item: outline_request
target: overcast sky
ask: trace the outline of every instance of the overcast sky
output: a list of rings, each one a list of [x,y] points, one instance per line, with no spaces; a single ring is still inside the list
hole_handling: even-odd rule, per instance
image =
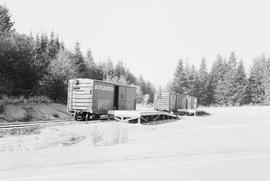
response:
[[[104,60],[110,57],[115,61],[122,60],[130,69],[137,76],[141,74],[147,79],[158,85],[165,85],[173,76],[173,75],[178,58],[182,58],[190,63],[198,66],[202,57],[206,57],[209,69],[218,52],[223,56],[228,57],[231,51],[235,51],[238,58],[243,58],[246,67],[250,66],[253,58],[259,56],[263,53],[268,57],[270,50],[270,1],[256,0],[252,1],[246,0],[167,0],[51,0],[0,0],[1,4],[5,3],[10,10],[15,23],[15,27],[18,32],[27,34],[31,33],[48,32],[55,31],[70,49],[74,47],[75,42],[80,41],[84,54],[90,47],[96,61]]]

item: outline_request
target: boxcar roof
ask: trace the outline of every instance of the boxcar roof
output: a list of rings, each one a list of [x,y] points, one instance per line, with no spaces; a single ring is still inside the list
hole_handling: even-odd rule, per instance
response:
[[[93,79],[83,78],[74,78],[71,80],[75,80],[86,79],[95,81],[107,83],[120,86],[131,87],[132,88],[136,88],[136,86],[132,85],[127,85],[115,82],[111,81],[105,81]]]

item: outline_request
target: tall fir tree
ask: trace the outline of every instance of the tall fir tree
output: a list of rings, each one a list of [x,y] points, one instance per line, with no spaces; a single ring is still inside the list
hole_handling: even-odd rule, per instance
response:
[[[52,59],[54,59],[59,51],[60,49],[59,42],[57,38],[55,36],[54,32],[51,32],[49,41],[48,46],[48,56]]]
[[[227,65],[227,69],[224,77],[224,81],[226,81],[226,85],[227,85],[229,90],[226,93],[227,100],[227,104],[228,104],[232,105],[236,103],[235,93],[236,95],[238,90],[237,83],[237,65],[238,67],[237,63],[236,56],[234,52],[231,52],[231,54],[228,61]]]
[[[269,57],[265,64],[265,69],[264,74],[263,83],[265,90],[265,99],[264,104],[269,105],[270,105],[270,59]]]
[[[115,66],[114,72],[114,76],[116,79],[120,79],[122,77],[120,76],[126,77],[126,68],[123,62],[122,61],[118,61]]]
[[[12,28],[14,24],[14,22],[12,22],[10,13],[7,7],[6,7],[2,5],[0,5],[0,35],[7,33],[9,33],[14,30]]]
[[[232,99],[233,99],[234,104],[243,105],[248,103],[248,97],[247,82],[247,78],[243,62],[241,59],[240,61],[237,68],[236,72],[234,85],[236,89],[234,92]]]
[[[88,73],[87,77],[93,79],[98,79],[97,72],[98,70],[93,57],[91,50],[89,49],[86,54],[86,56],[84,60],[85,60],[85,62],[87,69],[87,75]]]
[[[191,91],[190,90],[188,86],[188,77],[186,71],[184,67],[183,60],[181,59],[179,59],[175,72],[172,87],[171,86],[172,91],[173,91],[177,93],[187,94]]]
[[[140,87],[143,95],[145,95],[147,91],[146,88],[146,83],[142,75],[140,75],[138,79],[138,84]]]
[[[77,77],[80,78],[86,78],[88,74],[86,65],[84,59],[83,55],[80,49],[80,44],[77,42],[75,46],[74,51],[73,60],[76,71]]]
[[[260,58],[254,60],[252,67],[250,69],[249,83],[250,99],[253,104],[261,104],[264,102],[265,98],[265,90],[263,85],[264,69],[266,59],[265,56],[261,56]]]
[[[197,93],[198,103],[199,105],[203,105],[205,106],[209,104],[208,99],[208,85],[209,83],[208,78],[209,78],[207,70],[206,59],[204,58],[202,58],[200,65],[200,67],[198,73],[198,95]]]
[[[225,72],[226,62],[221,55],[217,55],[217,57],[215,61],[214,61],[212,66],[211,69],[209,77],[209,82],[207,88],[208,95],[207,93],[209,104],[217,104],[219,103],[219,99],[217,94],[217,90],[218,82],[220,82],[221,82],[224,76]],[[220,84],[222,83],[218,83]]]
[[[114,65],[111,59],[109,57],[105,63],[104,61],[102,68],[103,66],[103,79],[106,80],[111,80],[113,78],[114,74]]]
[[[93,57],[92,52],[89,48],[88,51],[86,53],[85,61],[87,66],[90,67],[94,67],[95,66],[95,62]]]
[[[189,95],[192,96],[198,97],[198,93],[199,85],[198,86],[199,79],[197,73],[197,72],[194,65],[193,64],[189,70],[187,68],[188,83],[188,87],[190,90]]]

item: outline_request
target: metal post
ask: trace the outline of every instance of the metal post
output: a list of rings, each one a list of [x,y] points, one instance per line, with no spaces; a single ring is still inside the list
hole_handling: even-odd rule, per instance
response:
[[[139,116],[138,120],[138,124],[141,124],[141,120]]]

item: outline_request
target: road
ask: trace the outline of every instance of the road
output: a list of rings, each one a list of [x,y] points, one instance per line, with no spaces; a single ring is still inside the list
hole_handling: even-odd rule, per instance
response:
[[[246,153],[235,153],[233,154],[222,154],[202,156],[192,156],[159,158],[149,159],[131,160],[123,162],[110,162],[95,164],[86,163],[82,164],[57,166],[58,167],[38,168],[29,168],[5,171],[5,174],[0,177],[2,180],[9,181],[21,180],[38,181],[56,181],[60,180],[71,181],[84,181],[89,180],[93,181],[97,180],[116,181],[126,181],[149,180],[162,181],[167,180],[174,181],[198,181],[196,180],[205,181],[233,181],[231,180],[240,181],[270,181],[270,153],[259,153],[254,154]]]

